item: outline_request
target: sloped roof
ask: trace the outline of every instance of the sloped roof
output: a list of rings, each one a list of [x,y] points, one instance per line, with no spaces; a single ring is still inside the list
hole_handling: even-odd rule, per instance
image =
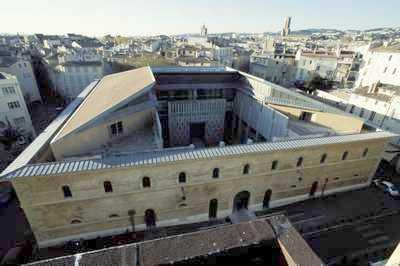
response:
[[[81,105],[71,117],[60,131],[53,141],[54,142],[71,133],[82,126],[91,121],[100,115],[103,114],[130,99],[139,92],[155,83],[154,77],[149,66],[137,69],[123,72],[106,76],[102,78],[92,92],[89,94]]]

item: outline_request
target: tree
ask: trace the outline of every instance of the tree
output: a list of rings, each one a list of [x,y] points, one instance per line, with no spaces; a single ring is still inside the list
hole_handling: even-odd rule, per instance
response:
[[[11,127],[11,125],[8,125],[8,127],[2,131],[0,133],[0,143],[1,143],[5,146],[5,150],[10,150],[12,146],[12,144],[14,144],[22,134],[18,129]]]
[[[323,78],[317,74],[312,77],[312,78],[309,82],[306,90],[307,90],[308,93],[312,93],[316,90],[327,90],[331,89],[333,85],[333,81],[329,79]]]

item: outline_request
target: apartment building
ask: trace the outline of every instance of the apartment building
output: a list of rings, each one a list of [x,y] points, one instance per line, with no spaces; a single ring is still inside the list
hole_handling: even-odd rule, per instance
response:
[[[35,135],[35,132],[32,124],[30,115],[27,108],[23,94],[19,86],[18,80],[13,76],[10,75],[0,71],[0,132],[8,128],[11,128],[16,130],[29,140],[33,139]]]
[[[370,86],[379,81],[380,83],[393,85],[396,86],[400,86],[400,44],[396,43],[389,44],[387,43],[378,47],[372,47],[365,53],[363,63],[360,69],[359,76],[355,84],[355,87],[363,87]]]
[[[0,71],[12,75],[16,77],[20,86],[23,96],[26,100],[29,105],[32,102],[40,102],[42,101],[38,86],[36,80],[31,63],[31,62],[26,59],[14,56],[9,53],[3,53],[0,57]]]

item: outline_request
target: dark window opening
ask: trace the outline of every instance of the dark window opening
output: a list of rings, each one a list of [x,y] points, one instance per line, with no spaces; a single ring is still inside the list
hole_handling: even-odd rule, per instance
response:
[[[263,204],[263,208],[269,208],[270,202],[272,191],[273,190],[270,189],[266,190],[266,191],[264,195]]]
[[[117,214],[113,214],[109,215],[109,218],[117,218],[120,216]]]
[[[296,167],[297,166],[298,167],[302,166],[303,162],[303,157],[299,157],[297,161]]]
[[[217,199],[212,199],[211,201],[210,199],[209,206],[209,218],[212,219],[217,217],[218,201]]]
[[[69,186],[64,186],[62,187],[63,193],[65,198],[70,197],[72,197],[72,194]]]
[[[151,187],[151,182],[149,177],[143,177],[142,181],[142,185],[144,188],[149,187]]]
[[[71,222],[71,224],[77,224],[82,223],[82,221],[78,219],[73,219]]]
[[[342,156],[342,160],[346,160],[348,156],[348,151],[345,151]]]
[[[368,148],[365,148],[363,152],[362,157],[366,157],[368,153]]]
[[[275,159],[272,163],[271,170],[276,170],[278,166],[278,161],[276,160]]]
[[[179,175],[179,179],[178,177],[179,180],[179,183],[186,183],[186,176],[185,172],[181,172]]]
[[[243,174],[249,174],[250,170],[250,165],[248,164],[246,164],[243,169]]]
[[[104,191],[107,193],[113,192],[113,190],[112,185],[110,181],[104,181],[103,185],[104,187]]]
[[[313,182],[313,183],[310,189],[309,195],[310,197],[314,196],[318,186],[318,181],[317,181]]]
[[[320,162],[321,164],[325,163],[327,156],[327,154],[323,154],[321,157]]]
[[[214,178],[218,178],[219,176],[219,168],[215,168],[213,169],[213,173],[212,177]]]

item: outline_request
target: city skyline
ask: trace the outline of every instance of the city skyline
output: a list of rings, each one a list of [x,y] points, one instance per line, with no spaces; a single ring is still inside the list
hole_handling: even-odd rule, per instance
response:
[[[137,1],[118,0],[111,5],[103,0],[90,0],[82,2],[75,0],[56,4],[52,1],[47,0],[31,1],[20,0],[2,4],[4,21],[15,21],[2,26],[2,32],[26,34],[36,33],[55,34],[63,34],[71,32],[95,36],[99,36],[107,34],[116,34],[133,36],[138,35],[146,35],[196,33],[200,32],[200,26],[205,23],[210,33],[233,32],[250,32],[254,33],[269,32],[277,32],[282,29],[284,17],[291,16],[293,20],[292,25],[292,31],[311,28],[352,29],[359,30],[382,27],[396,27],[400,25],[396,12],[400,7],[400,3],[393,0],[382,1],[378,4],[372,0],[349,3],[342,0],[331,3],[323,3],[319,1],[294,1],[290,0],[285,2],[252,0],[245,4],[238,1],[223,1],[213,2],[208,0],[199,2],[173,0],[166,5],[163,1],[158,0],[144,3]]]

